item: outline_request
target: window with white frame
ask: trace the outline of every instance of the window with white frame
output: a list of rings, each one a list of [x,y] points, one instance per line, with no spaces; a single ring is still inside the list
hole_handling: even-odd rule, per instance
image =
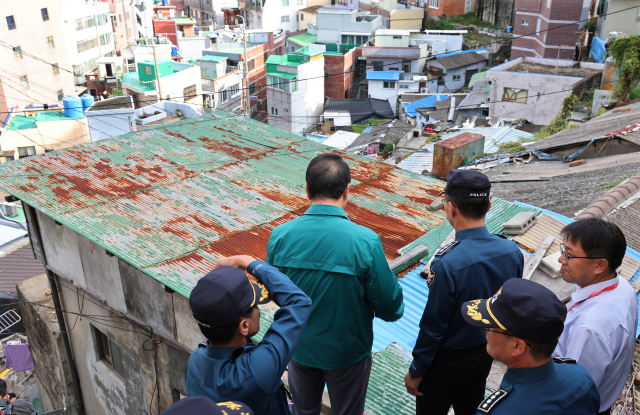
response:
[[[270,109],[270,114],[273,115],[278,115],[278,108],[271,106]]]
[[[432,8],[438,9],[439,7],[439,0],[429,0],[429,7]]]
[[[148,66],[145,66],[144,69],[144,73],[148,75],[151,75],[152,73],[152,68]]]
[[[384,81],[383,84],[383,88],[386,89],[395,89],[395,82],[393,81]]]
[[[541,23],[541,19],[539,17],[537,20],[536,33],[536,35],[539,36],[540,34]]]
[[[282,0],[282,6],[287,7],[289,6],[289,0]]]
[[[524,26],[528,26],[528,24],[529,24],[527,19],[521,19],[521,25]]]
[[[296,0],[296,5],[298,6],[302,6],[300,7],[304,6],[304,0]]]
[[[409,85],[407,84],[399,84],[399,88],[402,89],[408,89],[409,87]]]
[[[547,8],[550,8],[551,6],[551,0],[547,0],[547,5],[546,3]]]
[[[234,85],[229,89],[231,94],[231,96],[235,96],[239,94],[240,94],[240,83],[239,83],[235,85]]]
[[[287,16],[281,16],[281,22],[286,23],[288,23],[290,20],[290,16],[286,15]]]
[[[461,75],[459,74],[457,75],[453,75],[452,78],[453,81],[460,81],[461,79]]]
[[[228,98],[228,92],[227,90],[223,90],[221,91],[220,92],[220,96],[219,94],[220,99],[220,103],[224,103],[227,102]]]

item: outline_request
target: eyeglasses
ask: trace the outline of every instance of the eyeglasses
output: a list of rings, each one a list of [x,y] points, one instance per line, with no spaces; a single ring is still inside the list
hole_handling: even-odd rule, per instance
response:
[[[560,243],[560,252],[561,254],[564,258],[567,263],[571,258],[582,259],[601,259],[596,257],[591,257],[585,256],[583,257],[573,256],[565,251],[563,242],[561,245]]]
[[[515,335],[509,333],[493,330],[489,328],[483,328],[485,335],[489,332],[492,332],[500,334],[507,336],[518,338],[524,341],[527,346],[531,348],[531,345],[524,339]]]

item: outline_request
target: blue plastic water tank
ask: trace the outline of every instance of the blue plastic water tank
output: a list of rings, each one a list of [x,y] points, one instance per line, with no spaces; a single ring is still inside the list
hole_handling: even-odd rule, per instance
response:
[[[68,117],[75,118],[83,115],[82,103],[80,98],[76,95],[69,95],[63,98],[64,114]]]
[[[173,57],[177,57],[178,55],[178,51],[176,46],[172,46],[171,49],[171,56]]]
[[[162,4],[163,6],[167,6],[169,5],[169,1],[167,0],[162,0]]]
[[[95,101],[95,100],[93,96],[89,94],[84,94],[82,97],[81,102],[82,100],[82,108],[83,114]]]

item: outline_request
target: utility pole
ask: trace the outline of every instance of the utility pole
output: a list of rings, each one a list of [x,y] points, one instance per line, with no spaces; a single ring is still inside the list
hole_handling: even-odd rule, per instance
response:
[[[127,15],[125,6],[125,2],[126,1],[122,0],[121,1],[123,12],[123,17],[125,28],[125,32],[126,44],[128,47],[129,43],[129,31],[127,21]]]
[[[153,48],[153,52],[155,67],[157,84],[158,88],[158,102],[159,102],[163,99],[161,88],[160,76],[155,47],[155,39],[152,40]]]
[[[237,15],[243,19],[242,31],[244,51],[243,76],[245,87],[245,93],[243,94],[245,97],[245,116],[250,117],[251,115],[250,93],[249,88],[248,72],[247,68],[248,64],[247,56],[246,35],[245,28],[246,30],[246,21],[244,17],[245,16]]]

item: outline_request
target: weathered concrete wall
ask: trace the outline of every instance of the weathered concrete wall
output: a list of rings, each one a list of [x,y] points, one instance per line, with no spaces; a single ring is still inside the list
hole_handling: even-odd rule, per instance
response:
[[[482,20],[503,28],[509,26],[514,27],[515,5],[515,0],[478,0],[476,7],[476,16]]]
[[[26,280],[19,284],[17,288],[19,298],[24,301],[21,305],[22,314],[29,343],[29,347],[34,363],[36,377],[41,399],[42,410],[46,412],[66,407],[69,415],[77,415],[77,409],[67,362],[58,322],[55,314],[52,309],[54,305],[45,273]]]

